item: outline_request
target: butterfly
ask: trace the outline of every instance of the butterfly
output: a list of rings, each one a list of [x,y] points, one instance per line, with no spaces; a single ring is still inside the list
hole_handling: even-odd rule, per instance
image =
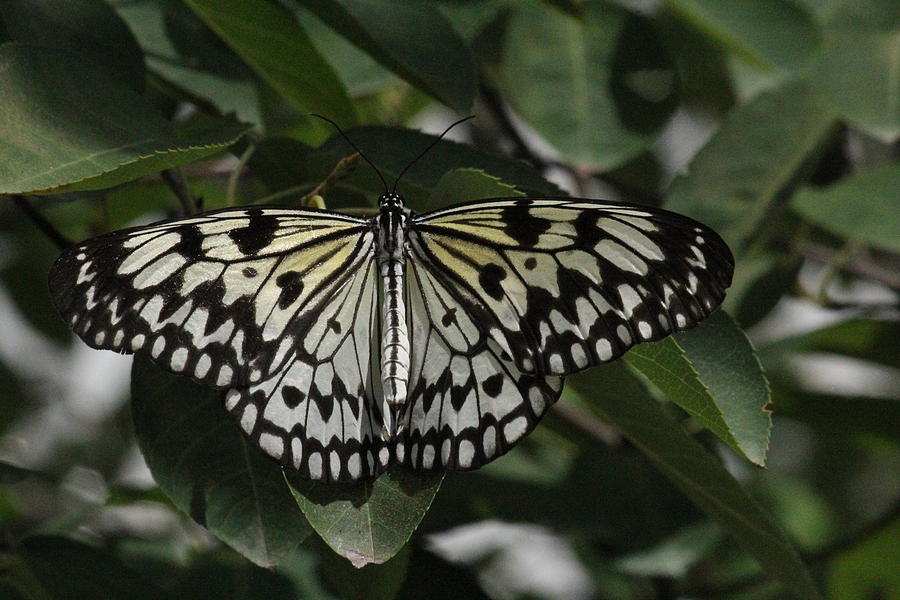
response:
[[[719,306],[730,283],[735,262],[727,246],[715,232],[692,219],[657,208],[589,199],[528,197],[479,200],[421,214],[409,210],[397,192],[385,191],[375,216],[363,218],[326,210],[272,206],[229,208],[100,235],[66,250],[50,269],[50,288],[57,309],[88,346],[125,353],[144,351],[161,367],[223,391],[224,405],[257,447],[306,479],[340,483],[376,476],[393,464],[424,471],[475,469],[504,454],[532,430],[561,393],[564,376],[616,359],[632,346],[693,327]]]

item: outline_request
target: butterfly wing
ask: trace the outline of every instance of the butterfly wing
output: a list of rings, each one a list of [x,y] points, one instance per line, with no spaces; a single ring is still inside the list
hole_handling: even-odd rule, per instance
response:
[[[396,458],[414,469],[474,469],[504,453],[532,429],[561,392],[562,376],[616,358],[637,342],[659,339],[670,333],[692,327],[720,304],[731,278],[734,263],[728,248],[714,232],[690,219],[658,209],[577,199],[494,199],[461,205],[415,217],[409,233],[408,301],[412,351],[410,392]]]
[[[50,270],[50,289],[58,310],[88,346],[128,353],[145,348],[159,365],[175,373],[186,374],[207,385],[226,388],[264,379],[284,365],[296,334],[311,325],[303,316],[342,284],[333,275],[364,260],[374,250],[366,222],[326,211],[253,207],[210,212],[198,216],[113,232],[87,241],[65,251]]]
[[[524,373],[517,367],[509,353],[488,334],[489,329],[483,319],[485,308],[479,299],[444,275],[443,268],[431,262],[428,257],[414,253],[408,262],[407,281],[407,305],[411,339],[410,350],[410,392],[399,421],[399,435],[395,447],[397,461],[416,470],[462,470],[475,469],[501,455],[534,428],[548,407],[558,399],[563,379]]]
[[[710,229],[686,217],[655,208],[609,202],[574,199],[496,199],[461,205],[416,217],[409,237],[412,258],[479,301],[472,312],[523,373],[562,376],[617,358],[636,343],[657,340],[669,334],[693,327],[720,305],[733,274],[733,257],[724,242]]]
[[[226,405],[255,443],[267,453],[314,480],[354,479],[376,472],[375,455],[384,446],[380,412],[379,345],[372,343],[372,323],[378,323],[374,232],[368,222],[325,211],[256,207],[216,211],[189,218],[115,232],[89,240],[64,252],[51,271],[50,286],[57,308],[89,346],[124,352],[147,350],[158,365],[214,387],[227,389]]]
[[[385,469],[390,459],[383,419],[380,368],[378,274],[373,253],[367,252],[361,260],[334,276],[347,278],[342,286],[306,317],[313,323],[294,339],[295,348],[283,365],[272,377],[248,386],[229,390],[226,395],[226,408],[236,416],[242,428],[261,449],[307,479],[326,481],[351,481],[376,475]]]

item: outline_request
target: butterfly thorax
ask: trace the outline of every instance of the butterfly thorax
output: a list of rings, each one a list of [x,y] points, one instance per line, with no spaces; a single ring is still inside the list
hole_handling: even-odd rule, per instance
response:
[[[391,435],[396,434],[395,417],[398,408],[406,402],[409,378],[409,337],[406,319],[404,281],[406,265],[405,242],[408,213],[399,194],[387,193],[380,197],[380,210],[377,218],[378,230],[378,262],[383,291],[382,364],[382,380],[385,405],[384,416],[385,426]]]

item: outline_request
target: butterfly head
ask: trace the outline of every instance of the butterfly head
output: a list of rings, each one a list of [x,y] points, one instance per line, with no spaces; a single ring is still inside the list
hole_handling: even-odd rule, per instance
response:
[[[386,192],[379,197],[379,203],[380,207],[393,208],[401,208],[405,205],[402,196],[395,192]]]

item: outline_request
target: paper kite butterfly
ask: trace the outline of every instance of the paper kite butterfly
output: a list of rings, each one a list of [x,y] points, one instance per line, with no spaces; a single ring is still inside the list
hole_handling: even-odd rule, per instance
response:
[[[561,393],[564,376],[617,358],[634,345],[694,327],[721,303],[733,272],[733,256],[718,234],[689,218],[655,208],[611,202],[566,198],[501,198],[471,202],[419,215],[407,209],[400,194],[385,192],[376,216],[361,219],[326,210],[262,206],[231,208],[102,235],[65,251],[52,268],[50,285],[57,308],[87,345],[126,353],[144,351],[163,368],[224,391],[224,403],[256,446],[303,477],[327,482],[372,478],[394,463],[422,471],[476,469],[503,454],[530,432]]]

